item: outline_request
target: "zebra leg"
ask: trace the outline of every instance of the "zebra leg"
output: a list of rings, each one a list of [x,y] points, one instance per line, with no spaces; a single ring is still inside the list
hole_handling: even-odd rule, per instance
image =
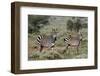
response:
[[[42,52],[43,48],[43,46],[40,46],[40,52]]]
[[[79,43],[77,47],[77,54],[79,54],[80,50],[79,52],[80,41],[79,42]]]
[[[64,49],[63,54],[65,53],[69,46],[68,44],[67,47]]]
[[[77,46],[77,50],[76,54],[80,53],[79,52],[79,46]]]

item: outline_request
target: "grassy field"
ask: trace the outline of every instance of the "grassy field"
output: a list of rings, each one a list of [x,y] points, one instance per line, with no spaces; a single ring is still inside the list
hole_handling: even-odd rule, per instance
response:
[[[88,40],[87,42],[87,31],[86,33],[87,29],[85,29],[81,30],[81,31],[83,35],[83,39],[79,47],[79,53],[77,54],[74,52],[78,51],[74,48],[68,48],[70,49],[66,50],[66,44],[63,39],[68,35],[65,33],[66,32],[62,30],[62,31],[58,33],[58,37],[56,43],[55,41],[55,46],[53,50],[52,49],[44,48],[42,52],[39,51],[40,47],[39,49],[39,45],[36,40],[36,39],[38,35],[34,34],[29,34],[28,39],[28,47],[29,45],[28,50],[29,51],[28,54],[29,58],[27,59],[32,60],[46,60],[61,59],[74,59],[87,58],[88,49],[87,51],[88,48],[87,45]],[[65,49],[66,51],[64,54],[62,53]],[[48,31],[47,35],[49,33]]]
[[[69,35],[66,24],[67,20],[71,18],[69,17],[54,17],[53,19],[52,15],[50,18],[49,16],[49,24],[47,24],[43,27],[39,29],[39,33],[34,33],[36,32],[30,33],[28,35],[28,60],[46,60],[61,59],[78,59],[87,58],[88,56],[88,45],[87,47],[88,43],[88,39],[87,36],[88,38],[87,30],[88,32],[87,28],[83,28],[79,31],[81,32],[83,37],[82,40],[82,41],[79,47],[79,51],[76,55],[75,51],[76,53],[76,49],[74,48],[72,48],[66,49],[66,43],[64,42],[64,38],[68,36]],[[52,29],[52,28],[57,29],[57,41],[55,43],[55,47],[52,49],[44,48],[42,52],[39,51],[40,47],[39,49],[39,44],[37,42],[37,37],[39,34],[43,34],[48,35],[51,33]],[[66,51],[64,54],[63,51],[66,50]]]

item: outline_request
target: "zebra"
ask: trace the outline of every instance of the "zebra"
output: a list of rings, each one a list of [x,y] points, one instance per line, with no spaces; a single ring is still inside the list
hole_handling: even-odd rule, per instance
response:
[[[64,54],[69,47],[70,46],[71,47],[75,47],[77,50],[77,54],[79,50],[80,43],[82,40],[82,34],[81,33],[79,34],[69,35],[69,37],[64,38],[64,42],[67,43],[66,50],[63,51]]]
[[[38,43],[40,47],[40,52],[42,52],[43,48],[52,48],[52,50],[55,45],[55,41],[57,40],[57,34],[56,30],[58,29],[52,29],[52,31],[50,35],[38,35],[37,40]]]

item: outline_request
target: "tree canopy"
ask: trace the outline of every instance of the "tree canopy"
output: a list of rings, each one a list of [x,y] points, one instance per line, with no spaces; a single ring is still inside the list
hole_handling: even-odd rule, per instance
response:
[[[82,24],[80,19],[76,18],[73,20],[74,19],[69,19],[67,22],[67,30],[79,32],[79,31],[82,27]]]
[[[28,23],[29,21],[28,26],[28,32],[31,33],[35,32],[39,32],[39,29],[44,26],[44,25],[48,23],[48,20],[49,16],[41,16],[33,15],[29,15],[28,18]]]

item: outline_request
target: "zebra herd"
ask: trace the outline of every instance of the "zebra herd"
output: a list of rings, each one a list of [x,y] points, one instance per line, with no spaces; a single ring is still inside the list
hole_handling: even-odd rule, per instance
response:
[[[52,31],[50,35],[40,35],[37,37],[37,41],[40,47],[40,51],[41,53],[44,48],[48,48],[53,49],[54,45],[55,47],[55,43],[57,40],[57,33],[58,33],[56,29],[52,29]],[[66,46],[66,50],[63,51],[64,54],[69,47],[70,46],[71,47],[75,47],[77,51],[77,54],[79,49],[80,43],[82,40],[82,34],[80,33],[81,34],[76,33],[78,34],[71,35],[71,34],[67,37],[66,37],[63,39],[66,44],[65,48]]]

